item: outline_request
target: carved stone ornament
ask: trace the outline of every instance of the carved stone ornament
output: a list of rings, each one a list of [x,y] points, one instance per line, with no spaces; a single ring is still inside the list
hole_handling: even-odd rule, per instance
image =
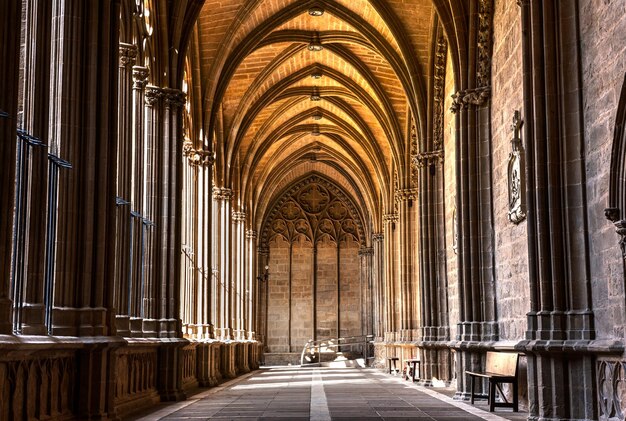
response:
[[[395,200],[399,202],[403,202],[411,200],[416,200],[417,198],[417,189],[400,189],[395,192]]]
[[[444,162],[444,154],[443,149],[439,149],[434,151],[430,152],[419,153],[411,158],[412,165],[416,168],[422,168],[430,166],[432,164],[436,165]]]
[[[479,21],[478,34],[478,58],[477,81],[477,86],[481,87],[485,87],[490,85],[491,70],[492,34],[493,8],[493,0],[479,0],[479,10],[478,17]]]
[[[372,241],[375,242],[380,242],[384,240],[384,234],[382,233],[376,233],[372,234]]]
[[[599,420],[606,421],[611,421],[624,420],[626,413],[626,362],[622,361],[597,361],[597,382],[598,398]]]
[[[444,94],[446,69],[447,47],[447,40],[442,36],[440,36],[437,43],[435,66],[434,87],[434,96],[433,127],[434,133],[433,148],[440,151],[443,147],[443,142],[444,138],[443,134],[444,118]]]
[[[145,95],[145,99],[146,105],[151,107],[155,105],[159,99],[163,96],[161,89],[161,88],[152,85],[148,85],[147,87],[146,85]]]
[[[466,109],[473,105],[479,106],[485,104],[490,97],[491,93],[490,87],[487,86],[479,88],[460,91],[452,95],[453,101],[450,110],[453,114],[461,110]]]
[[[131,44],[121,43],[119,45],[119,57],[120,67],[129,69],[135,64],[137,55],[138,55],[138,51],[137,46]]]
[[[264,227],[261,233],[261,243],[268,243],[279,237],[292,244],[302,240],[310,243],[315,247],[319,242],[328,240],[337,243],[348,240],[358,243],[364,238],[362,220],[353,201],[336,186],[327,180],[315,174],[297,183],[284,193],[273,207],[263,225]]]
[[[520,113],[517,109],[514,113],[513,124],[511,128],[514,134],[512,141],[511,139],[512,150],[509,154],[508,163],[508,199],[509,206],[508,219],[516,225],[526,218],[526,213],[524,197],[525,185],[525,171],[523,150],[520,137],[520,132],[523,122],[520,117]]]
[[[244,223],[246,218],[246,213],[244,212],[237,212],[233,211],[231,214],[232,218],[232,221],[238,223]]]
[[[138,90],[143,90],[146,86],[149,74],[149,70],[147,67],[139,66],[133,66],[132,70],[133,80],[133,89]]]

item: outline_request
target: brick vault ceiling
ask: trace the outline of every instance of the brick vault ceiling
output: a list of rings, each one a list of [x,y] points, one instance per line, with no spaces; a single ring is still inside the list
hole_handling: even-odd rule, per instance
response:
[[[203,119],[208,122],[208,130],[222,134],[217,136],[217,182],[234,186],[246,203],[260,205],[259,218],[280,186],[311,171],[331,174],[367,209],[376,209],[380,197],[388,197],[394,172],[405,166],[410,115],[421,116],[426,106],[422,98],[427,86],[434,11],[430,0],[307,0],[207,0],[204,6],[196,30],[197,60],[201,81],[202,100],[212,112]],[[313,44],[322,44],[322,51],[311,50]],[[324,12],[320,17],[312,13],[316,7]]]

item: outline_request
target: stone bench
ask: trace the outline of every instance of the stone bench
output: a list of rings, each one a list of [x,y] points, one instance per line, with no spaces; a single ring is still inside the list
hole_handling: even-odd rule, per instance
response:
[[[471,382],[471,403],[474,404],[475,395],[475,382],[476,378],[487,378],[489,382],[488,402],[490,407],[490,412],[494,411],[496,407],[512,407],[514,412],[518,412],[518,353],[494,352],[487,352],[485,371],[479,372],[465,371],[466,374],[470,376]],[[503,383],[509,383],[513,385],[513,402],[508,402],[500,386]],[[497,388],[504,402],[496,402],[496,390]],[[484,395],[479,396],[484,398]]]

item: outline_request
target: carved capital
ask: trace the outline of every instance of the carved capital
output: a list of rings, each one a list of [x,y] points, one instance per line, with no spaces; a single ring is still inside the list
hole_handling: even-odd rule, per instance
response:
[[[383,215],[383,222],[386,223],[394,223],[398,222],[399,218],[397,213],[389,213]]]
[[[453,101],[449,111],[455,113],[461,110],[466,109],[473,105],[479,106],[485,104],[490,97],[491,93],[489,86],[479,88],[464,90],[452,95]]]
[[[245,222],[246,218],[246,213],[244,212],[239,211],[237,212],[233,211],[231,214],[231,215],[233,222],[240,223],[241,223]]]
[[[372,241],[375,242],[380,242],[384,240],[384,234],[382,233],[376,233],[372,234]]]
[[[186,140],[183,146],[183,155],[187,157],[189,165],[195,167],[208,167],[213,165],[214,161],[213,154],[209,151],[193,149],[191,146],[191,141]],[[186,144],[190,148],[186,150]]]
[[[360,248],[358,253],[360,257],[361,256],[371,256],[375,253],[374,252],[373,248],[369,247],[363,247],[365,248]]]
[[[246,238],[250,239],[254,239],[258,238],[258,234],[257,231],[250,229],[246,231]]]
[[[139,66],[133,66],[132,70],[133,82],[133,89],[138,90],[142,90],[146,87],[147,81],[149,74],[149,70],[147,67]]]
[[[231,189],[227,188],[221,188],[221,195],[223,200],[229,200],[231,199],[233,195],[233,191]]]
[[[145,101],[147,106],[151,107],[155,105],[158,101],[159,99],[163,97],[162,91],[159,87],[151,85],[147,85],[149,86],[146,86],[145,95]]]
[[[136,46],[131,44],[121,43],[119,45],[119,57],[120,67],[123,68],[129,69],[135,64],[137,55],[138,55],[138,50]]]
[[[412,157],[411,160],[412,165],[416,168],[422,168],[427,167],[432,164],[440,164],[444,162],[444,149],[439,149],[434,151],[428,152],[420,153]]]
[[[395,191],[395,197],[396,201],[402,202],[410,200],[416,200],[417,198],[417,189],[400,189]]]
[[[163,93],[166,107],[174,109],[182,108],[186,102],[186,94],[182,91],[178,89],[168,88],[163,88]]]

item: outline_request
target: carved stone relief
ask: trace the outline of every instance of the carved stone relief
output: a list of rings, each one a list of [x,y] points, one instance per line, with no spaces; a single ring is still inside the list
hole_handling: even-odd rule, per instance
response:
[[[625,374],[626,368],[626,361],[597,361],[597,376],[599,419],[602,421],[611,421],[624,420],[626,413],[626,378]]]
[[[523,122],[520,117],[520,113],[516,110],[514,113],[513,124],[511,128],[514,134],[512,141],[511,139],[512,150],[509,155],[508,161],[508,202],[509,206],[508,217],[511,222],[518,224],[526,218],[526,212],[524,198],[525,182],[524,181],[525,174],[523,150],[519,133]]]

